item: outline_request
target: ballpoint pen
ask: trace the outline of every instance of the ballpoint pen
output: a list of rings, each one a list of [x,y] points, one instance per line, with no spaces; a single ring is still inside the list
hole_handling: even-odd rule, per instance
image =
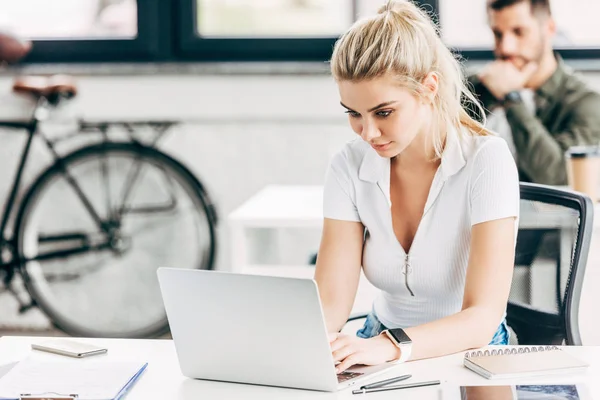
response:
[[[351,391],[354,394],[363,394],[368,393],[385,391],[403,389],[408,388],[412,388],[426,386],[437,385],[441,383],[438,379],[437,381],[432,381],[420,382],[408,384],[388,386],[371,388],[369,389],[360,389]]]
[[[408,374],[404,375],[403,375],[396,377],[377,382],[376,382],[370,384],[364,385],[359,388],[360,390],[373,388],[382,386],[401,381],[408,379],[412,377],[412,375]]]

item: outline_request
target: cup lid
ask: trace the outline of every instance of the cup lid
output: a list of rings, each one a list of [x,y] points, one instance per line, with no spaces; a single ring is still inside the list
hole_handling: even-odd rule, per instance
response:
[[[566,156],[572,158],[580,158],[600,156],[600,148],[597,146],[571,146],[565,153]]]

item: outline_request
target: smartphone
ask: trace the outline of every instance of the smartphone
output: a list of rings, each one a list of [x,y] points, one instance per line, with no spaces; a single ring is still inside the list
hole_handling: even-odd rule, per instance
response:
[[[68,339],[56,339],[32,344],[32,349],[63,355],[76,358],[81,358],[96,355],[103,354],[107,352],[106,348],[79,342]]]

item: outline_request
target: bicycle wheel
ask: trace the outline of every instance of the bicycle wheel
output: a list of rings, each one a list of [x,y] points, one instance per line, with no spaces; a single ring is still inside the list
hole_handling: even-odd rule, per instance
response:
[[[168,325],[157,280],[156,269],[163,266],[183,268],[212,269],[216,245],[214,208],[201,184],[183,165],[158,150],[133,143],[106,143],[83,148],[68,155],[41,174],[28,191],[20,207],[16,222],[17,248],[21,272],[30,295],[58,328],[73,336],[142,338],[160,335],[168,331]]]

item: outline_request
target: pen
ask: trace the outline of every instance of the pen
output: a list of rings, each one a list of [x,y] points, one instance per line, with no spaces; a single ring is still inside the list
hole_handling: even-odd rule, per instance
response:
[[[430,381],[407,384],[390,386],[381,387],[377,387],[369,389],[360,389],[352,391],[353,394],[360,394],[376,392],[384,391],[401,389],[435,385],[439,385],[441,383],[438,379],[437,381]]]
[[[362,390],[365,389],[369,389],[386,385],[393,383],[394,383],[408,379],[412,377],[412,375],[408,374],[404,375],[403,375],[396,377],[365,385],[362,386],[358,389]]]

